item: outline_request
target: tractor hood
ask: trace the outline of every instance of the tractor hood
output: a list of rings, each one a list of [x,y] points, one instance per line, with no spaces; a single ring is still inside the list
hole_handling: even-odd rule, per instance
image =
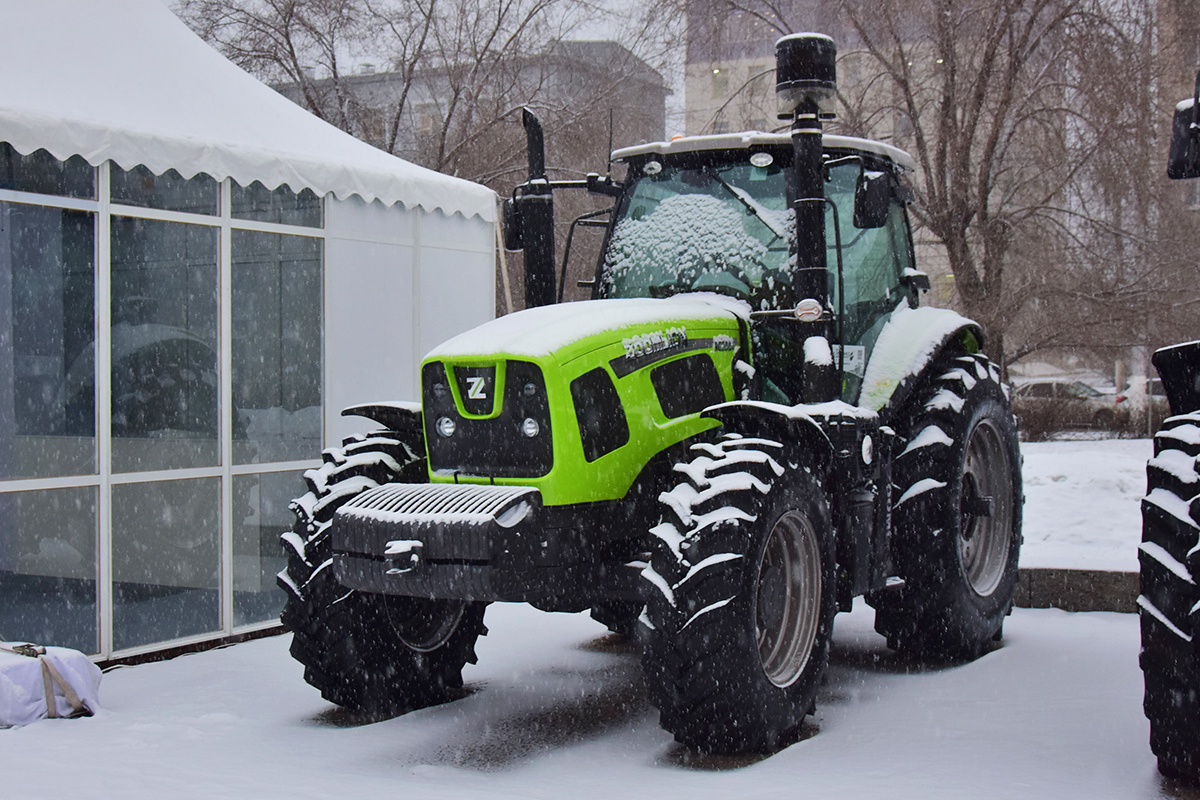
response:
[[[561,366],[598,349],[613,344],[614,336],[628,331],[640,334],[650,325],[664,330],[717,327],[728,330],[740,318],[748,318],[750,309],[746,303],[719,295],[705,293],[680,295],[664,299],[613,299],[575,302],[527,309],[494,320],[451,339],[436,348],[426,356],[426,360],[469,358],[494,354],[553,361]]]

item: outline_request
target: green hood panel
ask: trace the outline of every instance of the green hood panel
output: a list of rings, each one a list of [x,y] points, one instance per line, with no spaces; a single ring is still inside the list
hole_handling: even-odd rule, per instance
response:
[[[737,330],[737,317],[749,315],[749,305],[713,294],[687,294],[664,299],[613,299],[567,303],[523,310],[491,321],[451,339],[437,347],[426,356],[426,360],[468,361],[500,355],[540,362],[552,361],[560,366],[624,338],[614,335],[621,331],[642,335],[678,327],[689,331],[694,328]]]
[[[734,399],[733,365],[742,344],[742,318],[750,311],[744,303],[715,295],[687,295],[664,299],[615,299],[570,303],[525,310],[495,320],[446,342],[426,356],[423,376],[437,375],[438,386],[424,386],[426,441],[430,453],[431,479],[436,482],[487,483],[536,486],[546,506],[622,499],[652,458],[667,449],[718,424],[698,413],[709,405]],[[540,420],[533,435],[524,434],[522,424],[529,413]],[[438,432],[438,420],[448,415],[455,423],[449,436]],[[514,382],[507,374],[517,369],[539,376]],[[544,411],[527,411],[544,391]],[[546,448],[552,448],[552,463],[547,463]]]

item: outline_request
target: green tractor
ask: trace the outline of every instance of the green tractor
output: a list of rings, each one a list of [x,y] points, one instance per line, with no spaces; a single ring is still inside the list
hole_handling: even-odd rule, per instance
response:
[[[1200,340],[1161,348],[1151,359],[1160,375],[1173,416],[1165,420],[1154,438],[1154,456],[1147,464],[1147,496],[1142,500],[1143,532],[1139,553],[1140,571],[1139,609],[1142,647],[1139,661],[1144,675],[1144,711],[1151,724],[1150,744],[1163,774],[1192,785],[1200,785],[1200,545],[1200,395]],[[1178,104],[1174,116],[1168,175],[1172,179],[1200,179],[1200,72],[1193,97]]]
[[[525,602],[546,611],[583,612],[640,643],[645,679],[663,726],[685,745],[713,753],[769,752],[793,740],[813,705],[827,659],[835,614],[865,595],[891,648],[937,660],[975,658],[999,639],[1017,578],[1022,498],[1016,425],[997,369],[981,354],[982,330],[956,313],[918,305],[929,278],[915,267],[903,175],[915,167],[909,155],[885,143],[822,134],[835,89],[835,45],[824,35],[786,36],[776,44],[780,117],[792,121],[791,131],[691,137],[617,150],[612,157],[627,167],[625,180],[547,181],[539,125],[526,115],[531,174],[505,208],[506,241],[525,250],[527,310],[500,318],[438,346],[422,363],[422,403],[371,404],[347,409],[385,427],[326,452],[323,466],[306,474],[311,491],[295,502],[298,524],[284,539],[290,563],[279,579],[289,596],[282,619],[294,632],[292,652],[327,700],[354,709],[394,714],[451,699],[459,689],[489,602]],[[613,198],[590,301],[554,304],[553,193],[580,187]]]

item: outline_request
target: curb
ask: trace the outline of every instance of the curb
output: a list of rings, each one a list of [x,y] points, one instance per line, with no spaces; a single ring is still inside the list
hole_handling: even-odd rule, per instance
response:
[[[1057,608],[1071,612],[1100,611],[1136,613],[1139,589],[1139,574],[1135,572],[1118,572],[1089,570],[1031,568],[1019,570],[1018,581],[1013,598],[1013,606],[1025,608]]]

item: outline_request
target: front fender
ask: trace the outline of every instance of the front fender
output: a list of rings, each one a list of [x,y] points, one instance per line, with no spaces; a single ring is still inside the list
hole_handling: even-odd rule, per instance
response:
[[[815,463],[823,472],[831,462],[834,448],[828,437],[817,422],[805,412],[805,406],[790,406],[760,401],[734,401],[709,407],[702,412],[702,416],[718,420],[730,432],[773,440],[785,445],[799,445],[813,455]]]

